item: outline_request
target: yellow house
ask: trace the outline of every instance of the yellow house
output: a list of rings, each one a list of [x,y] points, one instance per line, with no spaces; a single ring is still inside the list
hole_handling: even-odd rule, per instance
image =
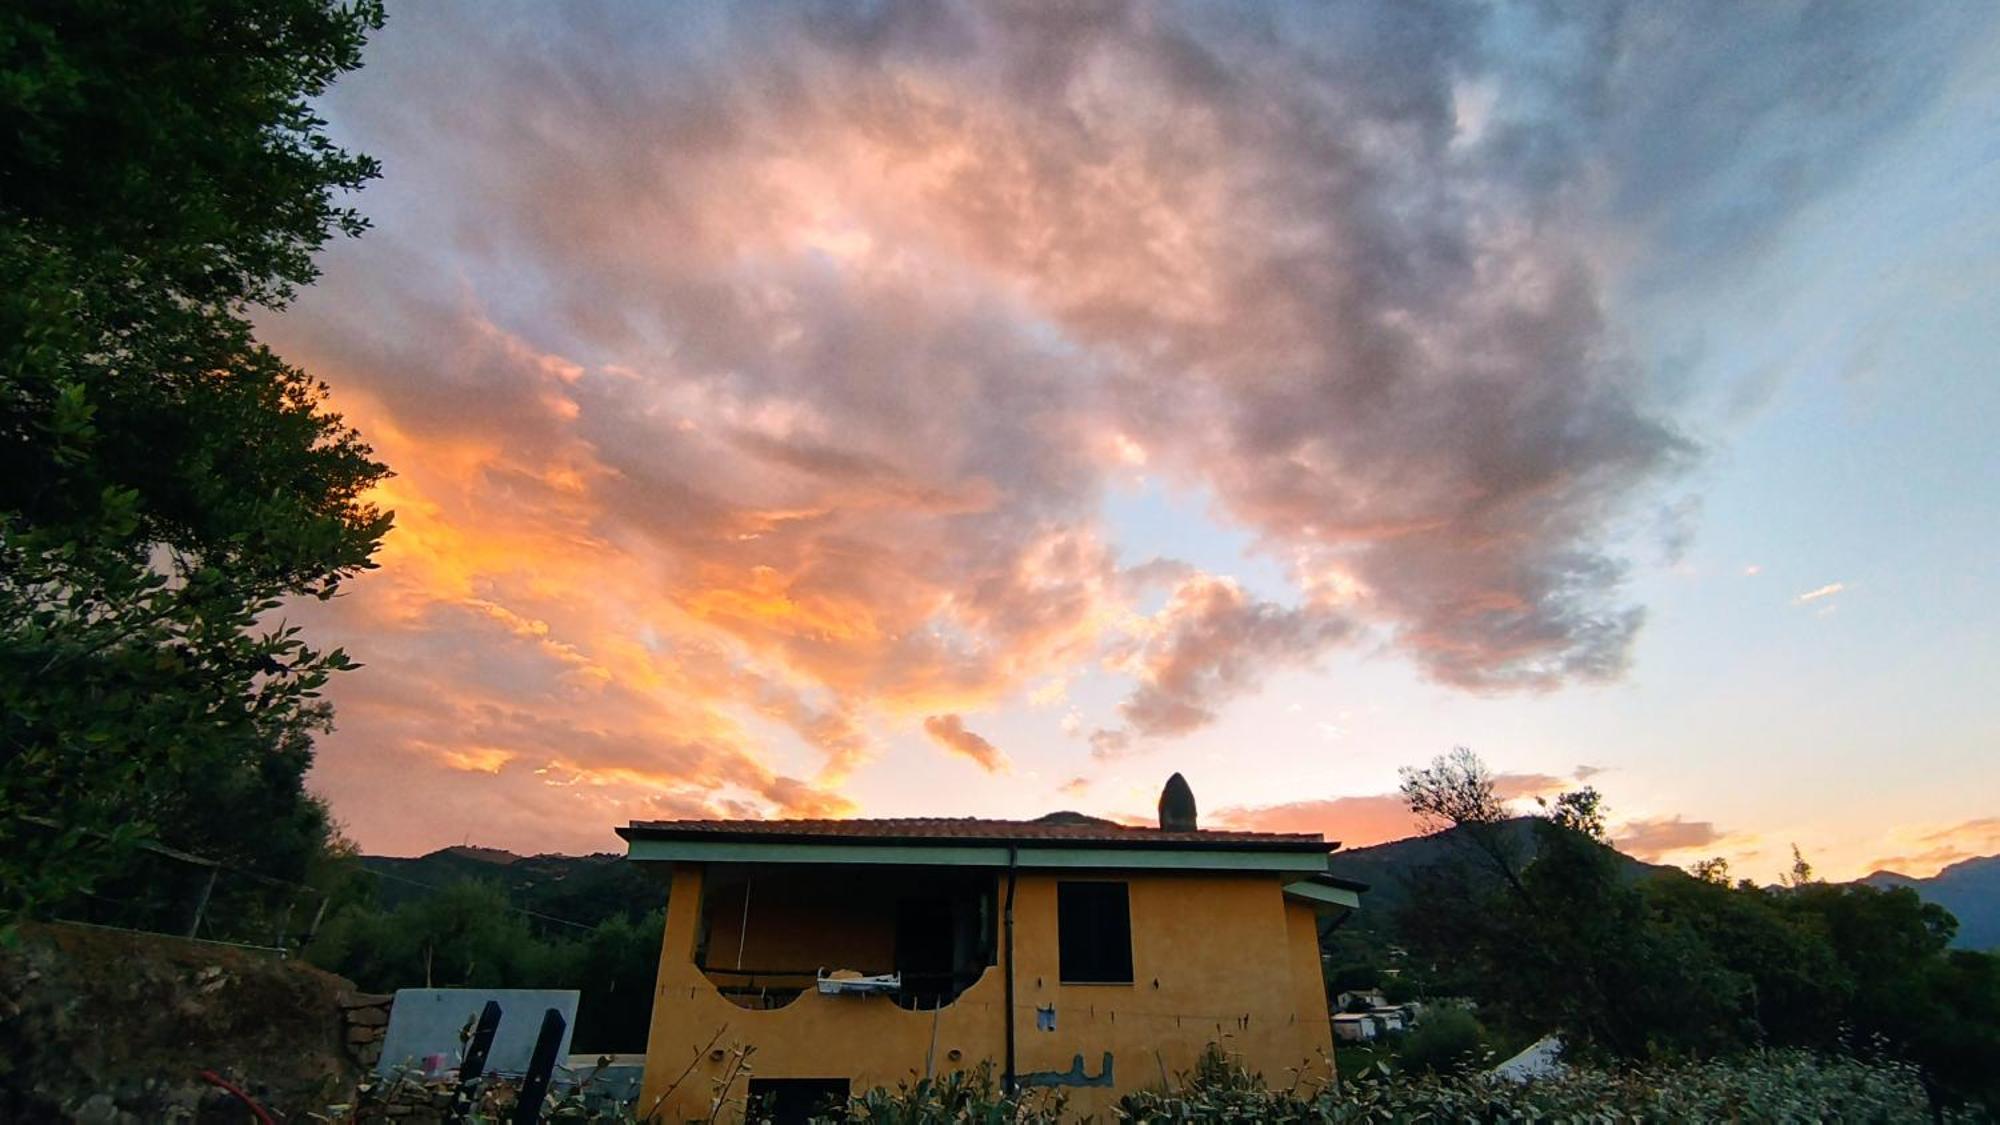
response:
[[[632,861],[658,865],[671,887],[639,1110],[663,1123],[706,1119],[720,1097],[723,1120],[740,1120],[747,1098],[768,1098],[779,1120],[799,1120],[830,1097],[990,1063],[1001,1080],[1022,1089],[1062,1089],[1072,1112],[1104,1119],[1119,1096],[1187,1070],[1212,1042],[1276,1085],[1314,1089],[1333,1078],[1332,1040],[1319,956],[1319,933],[1358,907],[1357,886],[1326,875],[1330,844],[1317,835],[1197,830],[1187,785],[1176,774],[1162,799],[1162,828],[1136,828],[1066,812],[1028,821],[945,819],[634,822],[622,830]]]

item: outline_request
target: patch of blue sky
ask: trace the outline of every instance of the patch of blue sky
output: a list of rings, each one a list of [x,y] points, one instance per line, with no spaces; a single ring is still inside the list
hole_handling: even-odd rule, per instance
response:
[[[1217,518],[1214,500],[1204,488],[1171,483],[1158,474],[1148,474],[1107,489],[1102,510],[1111,538],[1118,546],[1121,566],[1135,566],[1157,558],[1179,560],[1212,575],[1231,578],[1255,597],[1288,605],[1297,604],[1300,595],[1280,560],[1260,548],[1252,535]],[[1155,612],[1168,591],[1154,591],[1141,607],[1141,612]]]

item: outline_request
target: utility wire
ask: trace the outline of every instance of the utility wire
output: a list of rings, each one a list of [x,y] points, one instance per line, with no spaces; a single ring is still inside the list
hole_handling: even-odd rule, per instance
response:
[[[534,918],[587,931],[596,931],[603,923],[595,925],[582,923],[507,904],[503,909]],[[447,888],[376,869],[363,865],[360,870],[377,877],[426,889],[436,893],[443,893]]]

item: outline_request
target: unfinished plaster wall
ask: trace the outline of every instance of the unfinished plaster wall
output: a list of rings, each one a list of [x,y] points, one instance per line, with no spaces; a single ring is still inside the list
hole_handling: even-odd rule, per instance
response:
[[[1277,1086],[1317,1087],[1331,1077],[1330,1027],[1319,977],[1316,933],[1307,910],[1300,930],[1276,875],[1171,873],[1036,873],[1021,879],[1016,906],[1017,1072],[1071,1072],[1081,1054],[1083,1074],[1098,1077],[1106,1051],[1113,1057],[1113,1086],[1072,1089],[1069,1104],[1080,1112],[1105,1114],[1121,1092],[1154,1085],[1190,1069],[1207,1044],[1214,1043]],[[1134,980],[1132,984],[1062,984],[1058,979],[1056,886],[1066,878],[1121,878],[1129,884]],[[1311,994],[1300,987],[1299,968],[1309,958],[1313,967]],[[1039,1030],[1037,1011],[1053,1008],[1054,1031]]]
[[[1286,901],[1276,875],[1021,871],[1015,909],[1017,1070],[1063,1083],[1073,1112],[1104,1117],[1121,1093],[1153,1085],[1191,1067],[1207,1043],[1217,1043],[1276,1085],[1315,1086],[1331,1079],[1331,1044],[1311,911]],[[692,962],[703,874],[696,865],[675,866],[640,1107],[666,1122],[706,1116],[741,1047],[755,1047],[752,1065],[758,1078],[849,1078],[855,1091],[895,1084],[915,1074],[973,1068],[984,1058],[1002,1064],[1007,1017],[1002,968],[995,965],[956,1001],[935,1011],[905,1011],[886,997],[828,997],[809,992],[780,1010],[748,1011],[724,999]],[[1127,985],[1065,985],[1058,980],[1056,884],[1070,878],[1122,879],[1130,888],[1135,983]],[[1107,1052],[1113,1067],[1109,1085],[1069,1085],[1073,1077],[1101,1081]],[[740,1077],[725,1092],[740,1105],[745,1085]]]
[[[818,968],[887,972],[893,965],[895,953],[895,921],[892,902],[844,899],[828,894],[815,894],[797,887],[751,885],[747,911],[743,886],[738,884],[710,897],[706,904],[706,966],[718,969],[786,970],[811,976]]]
[[[764,1011],[741,1008],[723,997],[692,962],[704,876],[699,865],[675,865],[648,1045],[646,1073],[639,1109],[663,1122],[705,1118],[738,1049],[755,1047],[753,1066],[758,1077],[848,1077],[856,1090],[894,1083],[924,1070],[928,1059],[936,1072],[975,1066],[980,1059],[1001,1057],[1002,987],[998,968],[989,969],[957,1002],[935,1011],[908,1011],[885,997],[828,997],[809,990],[784,1008]],[[721,1114],[721,1120],[739,1120],[745,1081],[739,1078],[726,1093],[738,1103],[738,1112]]]

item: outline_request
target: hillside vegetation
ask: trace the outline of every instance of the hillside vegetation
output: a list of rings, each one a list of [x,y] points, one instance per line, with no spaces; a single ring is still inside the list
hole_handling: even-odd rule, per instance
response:
[[[1952,944],[1957,948],[1981,950],[2000,950],[2000,855],[1963,860],[1949,866],[1930,878],[1915,878],[1890,871],[1878,871],[1867,876],[1860,882],[1880,888],[1906,887],[1916,892],[1924,901],[1934,903],[1949,911],[1959,923]]]
[[[1834,1052],[1878,1048],[1916,1065],[1938,1105],[2000,1106],[2000,957],[1949,947],[1958,925],[1950,913],[1908,889],[1824,883],[1800,860],[1780,887],[1733,880],[1719,859],[1687,872],[1638,864],[1606,845],[1599,796],[1588,787],[1562,796],[1541,817],[1511,818],[1479,758],[1463,750],[1405,774],[1405,795],[1415,813],[1441,831],[1424,839],[1336,857],[1335,871],[1374,881],[1363,924],[1333,933],[1329,985],[1336,990],[1379,985],[1396,997],[1460,998],[1474,1005],[1488,1043],[1515,1044],[1557,1032],[1573,1057],[1648,1064],[1687,1058],[1721,1058],[1775,1046]]]
[[[366,990],[386,992],[412,987],[573,988],[581,994],[572,1046],[579,1053],[643,1052],[664,920],[665,889],[632,865],[610,855],[521,857],[490,849],[450,848],[413,859],[372,857],[351,859],[327,920],[305,952],[313,963],[345,976]]]

